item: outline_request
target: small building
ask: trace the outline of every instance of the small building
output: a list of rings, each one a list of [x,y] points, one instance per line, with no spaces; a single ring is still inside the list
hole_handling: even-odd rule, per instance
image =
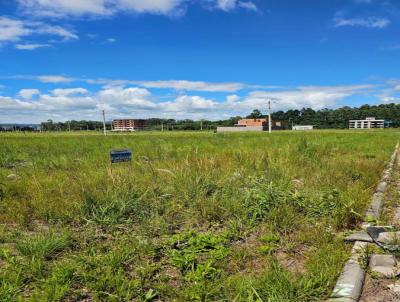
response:
[[[112,121],[112,131],[131,131],[129,132],[146,130],[148,129],[148,125],[147,120],[141,119],[116,119]]]
[[[266,118],[256,118],[252,119],[243,119],[239,120],[237,124],[234,126],[241,127],[253,127],[268,126],[268,119]]]
[[[238,123],[231,127],[217,127],[217,132],[232,132],[255,131],[267,131],[269,128],[268,122],[268,118],[255,118],[253,119],[242,119],[238,121]],[[288,129],[288,124],[286,121],[276,120],[272,120],[272,130],[283,130]]]
[[[293,126],[292,129],[292,130],[297,131],[307,131],[315,129],[313,127],[315,126],[311,125],[295,125],[297,126]]]
[[[350,120],[349,123],[349,129],[365,129],[380,128],[384,128],[385,126],[385,120],[383,119],[377,119],[374,117],[367,117],[366,119],[362,120]]]

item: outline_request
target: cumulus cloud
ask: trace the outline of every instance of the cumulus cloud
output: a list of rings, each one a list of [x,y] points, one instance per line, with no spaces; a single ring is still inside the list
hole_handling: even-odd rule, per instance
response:
[[[346,26],[359,27],[372,28],[381,29],[386,27],[390,24],[390,20],[386,18],[375,17],[359,18],[351,18],[338,17],[334,18],[334,23],[335,27],[342,27]]]
[[[37,89],[23,89],[19,91],[18,95],[22,98],[27,100],[31,99],[34,95],[37,95],[41,92]]]
[[[184,95],[177,98],[172,102],[166,102],[162,103],[165,111],[170,112],[178,112],[185,113],[202,112],[206,111],[209,112],[217,108],[218,104],[217,102],[198,96],[192,96]]]
[[[250,108],[267,108],[268,100],[272,100],[275,109],[284,110],[296,108],[309,107],[316,109],[320,109],[333,106],[339,101],[344,99],[352,95],[366,92],[374,86],[368,85],[351,85],[349,86],[336,86],[328,87],[312,86],[298,87],[297,89],[282,91],[256,91],[249,93],[245,98],[240,99],[236,96],[231,96],[225,103],[227,109],[231,109],[239,113],[247,110]]]
[[[273,99],[273,111],[306,107],[317,109],[335,106],[336,103],[352,95],[368,93],[375,86],[369,85],[351,85],[347,86],[308,86],[280,91],[253,91],[244,96],[240,96],[235,94],[227,95],[224,100],[217,100],[202,96],[185,94],[177,97],[170,97],[165,101],[161,101],[147,89],[142,87],[129,87],[115,86],[105,87],[96,92],[90,92],[86,89],[81,87],[71,88],[59,88],[52,90],[46,94],[34,89],[22,89],[16,97],[0,97],[0,110],[6,113],[0,122],[11,122],[20,117],[24,116],[27,122],[39,122],[50,118],[56,120],[79,119],[86,119],[99,120],[101,110],[106,109],[110,118],[125,117],[142,117],[194,118],[219,119],[228,116],[248,114],[252,110],[257,108],[263,111],[266,110],[268,100]]]
[[[388,81],[387,80],[388,87],[385,87],[377,96],[383,104],[384,103],[395,103],[400,102],[400,80],[392,79]]]
[[[399,103],[400,101],[400,97],[392,96],[385,96],[381,97],[381,102],[386,103]]]

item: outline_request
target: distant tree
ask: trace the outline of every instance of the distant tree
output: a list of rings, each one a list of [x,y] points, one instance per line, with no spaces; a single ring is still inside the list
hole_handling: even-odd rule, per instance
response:
[[[252,118],[256,119],[257,118],[261,118],[262,116],[262,114],[260,110],[256,109],[254,109],[252,113],[245,118]]]

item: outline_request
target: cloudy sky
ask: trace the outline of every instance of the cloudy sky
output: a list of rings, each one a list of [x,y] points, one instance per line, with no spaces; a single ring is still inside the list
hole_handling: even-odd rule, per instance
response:
[[[400,102],[400,1],[395,0],[105,0],[0,0],[0,123],[18,122],[23,123],[39,122],[49,119],[60,121],[71,119],[101,120],[101,110],[106,110],[109,119],[120,117],[150,117],[222,119],[230,116],[247,114],[255,108],[266,111],[267,99],[273,99],[273,110],[299,109],[310,106],[315,109],[396,102]]]

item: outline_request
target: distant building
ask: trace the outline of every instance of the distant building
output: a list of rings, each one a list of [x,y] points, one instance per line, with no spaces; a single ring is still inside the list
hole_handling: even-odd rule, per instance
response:
[[[384,128],[385,126],[385,120],[383,119],[375,119],[375,117],[368,117],[364,120],[350,120],[349,123],[349,129],[365,129],[380,128]]]
[[[112,131],[140,131],[147,130],[148,128],[147,120],[141,119],[116,119],[112,121]]]
[[[217,127],[217,132],[232,132],[255,131],[267,131],[269,126],[268,125],[268,118],[256,118],[252,119],[243,119],[239,120],[237,124],[236,124],[232,127]],[[286,121],[276,120],[272,120],[272,130],[283,130],[288,129],[288,125]]]
[[[243,119],[239,120],[237,124],[234,126],[239,127],[253,127],[268,126],[268,119],[266,118],[256,118],[252,119]]]
[[[293,126],[292,129],[292,130],[297,131],[304,131],[313,130],[313,127],[315,126],[311,125],[295,125],[297,126]]]

